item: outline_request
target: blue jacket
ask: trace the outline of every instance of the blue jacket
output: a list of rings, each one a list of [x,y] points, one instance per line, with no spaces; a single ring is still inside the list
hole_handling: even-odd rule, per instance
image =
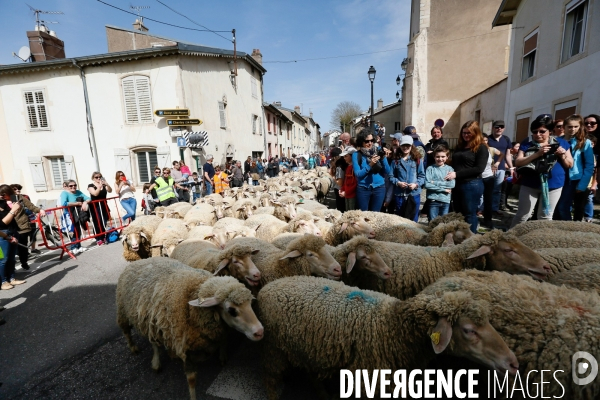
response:
[[[574,162],[573,163],[573,167],[569,169],[569,180],[580,180],[575,190],[582,191],[586,190],[593,175],[594,169],[594,153],[590,140],[586,139],[583,148],[575,150],[576,143],[576,139],[572,138],[569,142]]]
[[[390,182],[394,186],[393,194],[396,196],[401,196],[406,197],[410,195],[415,196],[420,195],[421,191],[421,187],[425,181],[425,173],[422,159],[416,161],[410,157],[406,160],[402,159],[392,161],[391,172],[389,176]],[[401,188],[396,185],[400,182],[415,183],[418,185],[413,191],[408,188]],[[391,198],[385,200],[390,202]]]
[[[427,199],[433,200],[445,203],[450,203],[451,199],[451,193],[447,193],[445,189],[453,189],[455,186],[455,180],[446,181],[445,178],[448,173],[454,171],[453,168],[447,165],[440,167],[434,164],[427,168],[426,172],[425,189],[427,189]]]
[[[353,171],[357,180],[357,186],[365,188],[373,187],[374,188],[385,185],[385,176],[390,173],[390,167],[386,157],[381,160],[380,161],[383,167],[379,172],[375,174],[371,172],[371,168],[369,164],[369,158],[359,151],[352,154]],[[362,159],[361,166],[358,162],[358,154],[361,153]]]

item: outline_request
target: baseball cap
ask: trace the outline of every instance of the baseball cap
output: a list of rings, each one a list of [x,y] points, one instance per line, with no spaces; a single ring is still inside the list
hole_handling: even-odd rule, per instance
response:
[[[346,150],[341,153],[340,156],[351,155],[357,151],[354,147],[349,146]]]
[[[330,156],[334,157],[335,156],[340,156],[342,152],[340,148],[334,147],[330,152]]]
[[[413,138],[409,135],[404,135],[401,140],[400,142],[400,146],[405,145],[413,145]]]
[[[206,160],[210,160],[214,158],[213,155],[210,154],[206,156]]]
[[[395,140],[401,141],[403,136],[401,132],[397,132],[395,133],[391,136],[392,138],[393,139],[397,139]]]
[[[496,120],[498,121],[494,121],[493,124],[494,128],[496,126],[505,126],[505,122],[502,120]]]
[[[416,128],[413,126],[409,126],[411,125],[404,127],[403,134],[406,135],[412,135],[416,134]]]

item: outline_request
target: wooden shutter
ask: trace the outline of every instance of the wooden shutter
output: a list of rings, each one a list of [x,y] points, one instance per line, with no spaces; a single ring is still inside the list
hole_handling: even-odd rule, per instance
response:
[[[258,130],[260,135],[262,135],[263,131],[262,130],[262,122],[261,117],[258,117],[257,120]]]
[[[257,85],[256,78],[252,77],[251,78],[251,93],[253,98],[257,98]]]
[[[27,114],[29,122],[30,129],[44,129],[49,127],[48,120],[45,103],[45,99],[44,94],[42,90],[38,90],[36,91],[32,91],[24,92],[25,102],[27,110]]]
[[[136,94],[138,103],[139,117],[141,122],[147,123],[151,123],[153,121],[152,114],[151,95],[149,78],[145,77],[141,77],[137,76],[135,82],[136,90]]]
[[[43,165],[43,161],[41,157],[29,157],[28,159],[30,168],[32,175],[33,185],[36,192],[47,191],[48,189],[45,175]]]
[[[517,142],[521,142],[529,136],[529,128],[530,118],[526,117],[524,118],[517,119],[516,128],[516,140]]]
[[[524,56],[537,49],[537,41],[538,35],[537,31],[536,33],[527,39],[524,43],[524,47],[523,54]]]
[[[172,168],[171,161],[170,146],[165,146],[163,147],[158,147],[156,150],[158,162],[158,165],[161,169],[165,167]]]
[[[563,120],[570,116],[574,114],[576,114],[576,106],[571,106],[573,107],[568,107],[563,109],[557,110],[555,113],[555,120],[558,119],[563,119]]]
[[[218,104],[219,108],[220,126],[222,128],[226,128],[226,122],[225,109],[225,105],[223,102],[219,102]]]
[[[138,123],[137,103],[136,99],[135,90],[135,83],[133,77],[129,77],[122,80],[123,93],[123,97],[124,101],[126,122],[129,123]]]
[[[77,181],[76,174],[74,166],[74,160],[73,156],[67,155],[65,155],[63,159],[64,161],[64,166],[65,172],[67,179],[72,179]]]
[[[252,133],[255,134],[257,133],[256,122],[256,116],[252,114],[251,115],[251,121]]]
[[[122,79],[123,96],[126,122],[131,124],[140,123],[151,123],[153,120],[152,113],[151,94],[149,78],[144,76],[130,76]]]
[[[131,170],[130,153],[128,149],[116,148],[114,149],[115,163],[115,171],[122,171],[128,179],[131,179]]]

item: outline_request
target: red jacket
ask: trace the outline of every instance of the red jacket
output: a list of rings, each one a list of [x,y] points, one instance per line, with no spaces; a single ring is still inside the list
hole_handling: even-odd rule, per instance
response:
[[[344,198],[355,198],[356,194],[357,180],[354,174],[352,164],[349,164],[345,172],[345,177],[343,183],[342,189],[345,193]]]

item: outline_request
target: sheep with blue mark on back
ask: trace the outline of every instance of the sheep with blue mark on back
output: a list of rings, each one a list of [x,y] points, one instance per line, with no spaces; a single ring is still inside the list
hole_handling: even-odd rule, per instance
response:
[[[452,293],[444,297],[420,295],[404,302],[381,293],[364,290],[320,278],[296,276],[276,280],[265,286],[258,295],[259,314],[265,327],[265,337],[262,353],[265,375],[265,383],[269,400],[278,399],[277,389],[284,371],[290,367],[301,368],[320,380],[339,375],[341,369],[366,369],[371,374],[373,370],[422,369],[438,353],[444,352],[467,357],[503,372],[507,370],[514,374],[517,366],[516,358],[487,320],[490,312],[490,304],[484,301],[475,301],[466,293]],[[480,341],[472,340],[477,335]]]

